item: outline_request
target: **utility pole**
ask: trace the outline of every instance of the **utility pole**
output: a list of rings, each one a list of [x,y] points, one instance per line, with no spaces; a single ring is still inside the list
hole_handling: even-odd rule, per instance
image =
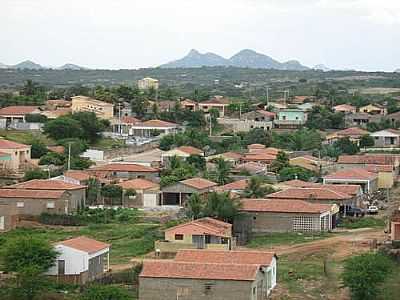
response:
[[[71,160],[71,142],[69,142],[68,145],[68,170],[70,170]]]
[[[269,100],[269,91],[270,89],[267,85],[266,90],[266,106],[268,106]]]
[[[242,104],[240,101],[239,106],[239,119],[241,119],[242,110],[241,106],[242,108]]]
[[[209,134],[210,138],[212,135],[212,118],[210,113],[209,115],[209,132],[210,130]]]
[[[122,131],[121,116],[121,107],[122,105],[119,101],[118,105],[119,111],[119,135],[122,135]]]

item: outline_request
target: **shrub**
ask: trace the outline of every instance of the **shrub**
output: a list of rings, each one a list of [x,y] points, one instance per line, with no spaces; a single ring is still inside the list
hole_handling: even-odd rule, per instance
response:
[[[42,213],[39,217],[39,222],[43,224],[52,225],[73,226],[79,226],[86,225],[85,221],[81,216],[77,215],[60,215],[54,214]]]

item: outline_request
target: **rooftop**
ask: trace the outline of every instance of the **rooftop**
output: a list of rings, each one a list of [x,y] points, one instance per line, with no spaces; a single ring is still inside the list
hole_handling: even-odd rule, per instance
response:
[[[92,239],[88,238],[84,236],[79,236],[81,237],[78,237],[63,241],[56,243],[62,245],[88,253],[90,254],[95,253],[102,250],[110,247],[112,245],[105,243]]]
[[[360,180],[373,180],[377,178],[377,175],[366,170],[361,168],[354,168],[352,169],[343,169],[325,176],[324,179],[329,179]]]
[[[28,145],[22,144],[11,141],[4,139],[0,138],[0,149],[16,149],[29,148],[32,146]]]
[[[85,171],[77,170],[68,170],[63,174],[67,177],[69,177],[75,179],[79,181],[85,181],[90,179],[90,175]]]
[[[0,190],[0,198],[20,198],[37,199],[41,200],[42,199],[60,199],[63,195],[65,192],[65,190],[43,190],[23,189],[3,188],[1,189]]]
[[[42,190],[60,190],[62,191],[67,190],[71,190],[84,189],[87,187],[86,186],[69,183],[66,182],[61,180],[43,179],[34,179],[28,181],[7,186],[7,188],[17,189]]]
[[[137,126],[150,127],[158,127],[162,128],[167,127],[177,127],[178,125],[178,124],[170,122],[159,120],[150,120],[137,124]]]
[[[241,211],[256,212],[263,212],[286,213],[301,213],[318,214],[330,211],[332,205],[324,204],[310,203],[306,201],[289,199],[245,199],[241,201],[242,205],[240,209]]]
[[[192,178],[181,181],[179,182],[183,184],[200,190],[217,186],[217,183],[213,182],[203,178],[197,177],[196,178]]]
[[[231,233],[228,234],[228,229],[230,232],[232,225],[212,218],[205,217],[207,218],[202,218],[191,222],[182,224],[166,229],[166,232],[173,232],[176,234],[204,235],[205,234],[224,237],[231,236]]]
[[[38,110],[38,107],[36,106],[9,106],[0,109],[0,115],[24,115],[33,113]]]
[[[246,179],[241,179],[243,180],[238,180],[224,185],[219,187],[218,186],[218,190],[224,191],[237,190],[244,190],[247,188],[248,184],[248,180]]]
[[[154,168],[138,164],[128,163],[111,163],[106,165],[98,166],[94,167],[90,169],[87,170],[92,171],[106,171],[111,172],[109,171],[120,172],[158,172],[158,170]]]
[[[177,148],[176,149],[186,153],[190,155],[201,155],[205,153],[201,150],[197,148],[190,146],[181,146]]]
[[[397,157],[392,155],[378,154],[367,154],[365,155],[343,155],[339,156],[338,161],[338,163],[345,164],[362,164],[383,165],[395,165],[395,163],[399,161]]]
[[[320,187],[309,187],[307,188],[292,188],[284,190],[274,193],[268,195],[268,198],[294,199],[300,199],[307,200],[311,199],[320,200],[344,200],[352,198],[350,195],[329,189]]]
[[[159,187],[159,185],[149,180],[138,178],[136,179],[135,179],[124,181],[118,184],[120,186],[124,189],[145,190]]]

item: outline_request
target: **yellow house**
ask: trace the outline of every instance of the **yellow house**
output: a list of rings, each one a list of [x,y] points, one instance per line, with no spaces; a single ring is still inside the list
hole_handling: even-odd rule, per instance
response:
[[[359,108],[359,110],[360,112],[365,113],[376,115],[386,115],[387,113],[387,109],[384,107],[378,104],[370,104],[365,106]]]
[[[138,80],[138,88],[142,90],[145,90],[153,88],[153,89],[158,90],[159,86],[159,80],[153,78],[147,77],[140,80]]]
[[[234,245],[232,235],[232,225],[215,219],[206,217],[191,222],[178,225],[174,227],[170,228],[165,231],[165,237],[164,241],[156,241],[155,245],[156,253],[157,255],[163,254],[174,253],[181,249],[210,249],[231,250]]]
[[[393,187],[395,180],[396,176],[395,174],[394,167],[391,165],[369,165],[365,168],[370,172],[377,173],[378,175],[378,188],[381,189],[388,189]]]
[[[3,139],[0,138],[0,166],[5,169],[16,170],[23,168],[26,165],[31,165],[31,146],[29,145],[20,144],[15,142]]]
[[[83,96],[76,96],[72,98],[72,113],[81,112],[81,111],[90,112],[95,112],[96,116],[100,118],[109,120],[113,118],[114,114],[114,106],[113,104],[97,100],[89,97]]]

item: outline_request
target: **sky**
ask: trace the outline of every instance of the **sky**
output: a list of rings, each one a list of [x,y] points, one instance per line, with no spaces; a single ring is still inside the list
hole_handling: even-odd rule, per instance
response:
[[[28,59],[46,66],[59,66],[69,62],[91,68],[113,69],[153,67],[183,57],[193,48],[201,52],[210,52],[229,57],[243,49],[251,49],[268,55],[280,61],[295,59],[308,66],[322,64],[335,69],[353,69],[369,71],[392,71],[400,67],[400,0],[150,0],[0,0],[0,63],[12,65]]]

